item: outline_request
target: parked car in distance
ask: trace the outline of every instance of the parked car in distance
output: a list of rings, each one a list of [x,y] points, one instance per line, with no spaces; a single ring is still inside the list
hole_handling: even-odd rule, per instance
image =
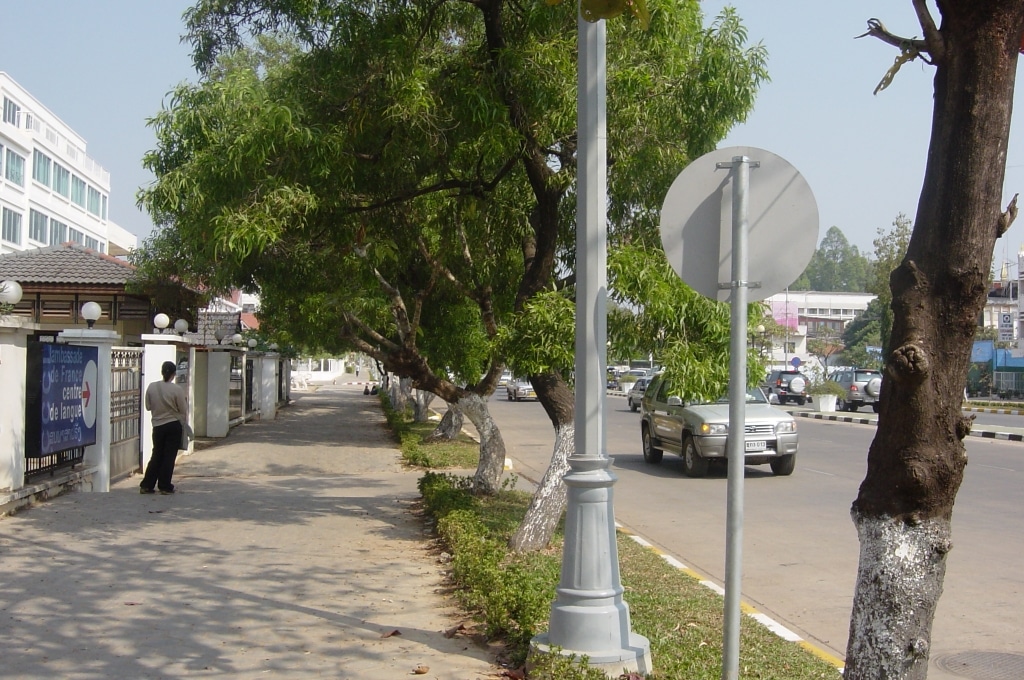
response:
[[[665,450],[682,456],[684,473],[691,477],[705,476],[711,460],[726,460],[730,409],[727,396],[709,403],[685,403],[673,391],[670,384],[660,374],[652,379],[641,401],[641,433],[644,461],[650,464],[660,463]],[[760,387],[750,387],[747,392],[745,408],[745,433],[744,437],[745,465],[768,464],[775,475],[782,476],[793,474],[799,442],[796,420],[788,413],[771,405]]]
[[[837,371],[828,378],[839,384],[844,392],[844,396],[837,397],[836,409],[840,411],[855,411],[866,404],[870,404],[875,412],[879,412],[879,402],[882,380],[882,372],[871,369],[849,369]]]
[[[651,379],[647,377],[642,377],[635,382],[627,395],[627,402],[631,411],[635,412],[639,409],[641,401],[646,389],[649,384]]]
[[[512,378],[506,385],[506,395],[508,401],[520,401],[524,399],[536,399],[537,397],[533,387],[527,378]]]
[[[802,372],[794,370],[775,370],[770,373],[763,386],[764,390],[770,401],[773,394],[777,397],[778,402],[781,406],[789,401],[794,401],[799,405],[804,405],[808,400],[807,387],[811,381]]]

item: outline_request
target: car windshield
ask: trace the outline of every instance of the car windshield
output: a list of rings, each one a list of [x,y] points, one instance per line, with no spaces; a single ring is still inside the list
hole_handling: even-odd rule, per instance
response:
[[[769,403],[764,394],[759,387],[748,387],[746,397],[746,403],[767,404]],[[693,402],[693,405],[704,404],[729,404],[729,398],[728,393],[713,401]]]

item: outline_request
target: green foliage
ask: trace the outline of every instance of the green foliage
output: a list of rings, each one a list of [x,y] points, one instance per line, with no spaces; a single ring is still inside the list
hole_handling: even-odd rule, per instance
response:
[[[525,304],[521,313],[517,314],[499,330],[497,337],[497,352],[506,358],[509,366],[516,375],[531,375],[553,370],[567,377],[573,368],[575,359],[575,302],[557,291],[542,291]]]
[[[867,290],[871,276],[871,265],[867,258],[859,252],[857,247],[849,243],[842,231],[834,225],[828,231],[813,255],[806,269],[796,283],[791,287],[795,290],[808,290],[834,292],[861,292]]]
[[[821,380],[810,385],[807,389],[807,393],[814,395],[834,395],[838,397],[844,396],[846,392],[840,384],[832,380]]]
[[[867,351],[867,346],[882,347],[881,333],[881,320],[886,311],[881,301],[877,298],[868,303],[867,309],[846,325],[842,338],[845,346],[841,359],[844,365],[863,367],[879,367],[879,360],[878,356]]]
[[[888,346],[893,323],[893,313],[891,307],[892,295],[889,283],[891,274],[902,262],[906,254],[912,230],[912,222],[901,212],[892,223],[892,229],[886,232],[878,228],[878,236],[873,243],[875,250],[875,259],[873,267],[873,277],[868,290],[877,295],[882,312],[879,319],[880,344],[883,349],[883,356],[888,356]]]
[[[730,313],[728,305],[701,296],[683,282],[672,269],[660,248],[623,246],[610,252],[608,257],[610,297],[616,304],[609,312],[608,323],[609,337],[619,352],[633,356],[653,355],[684,399],[712,400],[725,393],[729,380]],[[755,350],[748,353],[748,384],[756,384],[764,374],[764,363]],[[763,306],[753,303],[748,310],[748,327],[756,327],[763,317]]]

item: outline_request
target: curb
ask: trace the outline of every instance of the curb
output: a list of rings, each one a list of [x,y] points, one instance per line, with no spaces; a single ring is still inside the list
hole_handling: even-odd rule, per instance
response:
[[[793,416],[833,422],[842,422],[869,425],[877,425],[877,418],[861,418],[850,416],[842,416],[823,413],[788,411]],[[1018,442],[1024,442],[1024,433],[1020,433],[990,430],[971,430],[968,436],[990,439]],[[978,409],[963,409],[969,411],[991,412]]]

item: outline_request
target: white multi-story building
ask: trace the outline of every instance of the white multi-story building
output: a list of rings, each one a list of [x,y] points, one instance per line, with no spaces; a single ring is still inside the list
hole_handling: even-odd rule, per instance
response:
[[[847,324],[868,308],[868,304],[877,296],[864,293],[801,291],[788,291],[768,297],[765,301],[770,306],[772,318],[783,328],[782,334],[770,339],[772,365],[779,366],[789,365],[794,357],[806,362],[812,358],[807,349],[807,339],[816,337],[837,338],[841,336]]]
[[[86,154],[86,141],[5,73],[0,70],[0,100],[3,108],[0,122],[0,253],[20,251],[68,242],[74,242],[102,253],[121,256],[137,246],[137,237],[109,220],[110,174]]]

